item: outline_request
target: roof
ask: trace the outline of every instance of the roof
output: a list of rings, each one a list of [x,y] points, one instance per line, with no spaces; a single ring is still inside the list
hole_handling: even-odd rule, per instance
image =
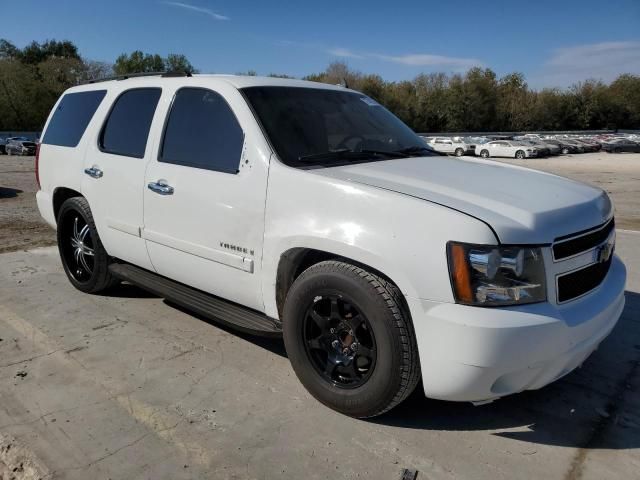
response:
[[[205,81],[210,79],[212,84],[222,81],[232,85],[238,89],[242,88],[260,86],[273,86],[323,89],[345,91],[345,87],[316,82],[294,79],[283,78],[239,75],[205,74],[197,74],[190,76],[172,76],[166,77],[159,75],[155,75],[133,76],[128,78],[114,79],[110,79],[103,81],[98,80],[93,83],[86,84],[72,88],[73,91],[103,89],[112,85],[138,87],[150,85],[158,86],[163,84],[172,85],[178,84],[188,86],[191,82],[201,84],[203,80]]]

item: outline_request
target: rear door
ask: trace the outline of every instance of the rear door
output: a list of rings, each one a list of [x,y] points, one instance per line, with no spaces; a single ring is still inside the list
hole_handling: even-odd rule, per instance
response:
[[[146,172],[144,195],[144,236],[152,263],[158,273],[212,294],[264,311],[260,279],[262,246],[264,231],[264,211],[270,150],[245,100],[236,88],[227,83],[192,79],[190,86],[176,89],[170,105],[166,105],[166,121],[156,150]]]
[[[83,192],[89,202],[100,237],[109,254],[148,269],[152,269],[144,241],[141,236],[141,230],[143,223],[143,191],[145,169],[150,157],[152,139],[148,137],[155,118],[155,114],[162,90],[156,87],[147,87],[110,91],[106,102],[110,107],[103,123],[90,142],[85,155],[84,169]]]

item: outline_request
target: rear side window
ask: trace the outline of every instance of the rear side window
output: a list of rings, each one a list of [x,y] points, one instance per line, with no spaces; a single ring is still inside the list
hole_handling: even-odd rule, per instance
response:
[[[141,158],[144,156],[151,123],[161,94],[161,88],[142,88],[125,91],[116,100],[102,130],[99,141],[100,148],[103,152],[126,156]]]
[[[210,90],[199,88],[184,88],[177,91],[167,121],[159,161],[169,163],[235,174],[238,170],[244,139],[244,134],[234,114],[222,96]]]
[[[95,112],[106,94],[106,90],[91,91],[72,93],[66,94],[59,103],[53,115],[42,140],[43,144],[55,145],[69,147],[76,147],[80,141],[85,131]]]

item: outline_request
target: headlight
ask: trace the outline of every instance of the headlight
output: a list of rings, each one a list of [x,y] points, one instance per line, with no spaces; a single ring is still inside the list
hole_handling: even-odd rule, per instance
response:
[[[450,242],[447,244],[449,268],[454,295],[458,303],[481,306],[499,306],[531,303],[546,301],[545,274],[542,253],[539,247],[477,245]]]

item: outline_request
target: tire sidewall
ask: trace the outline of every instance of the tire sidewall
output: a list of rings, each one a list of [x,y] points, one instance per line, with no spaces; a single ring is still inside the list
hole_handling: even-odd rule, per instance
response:
[[[391,401],[400,386],[401,378],[398,374],[401,368],[399,357],[402,353],[402,346],[398,340],[396,330],[393,324],[395,320],[387,304],[372,287],[367,288],[366,281],[356,276],[349,276],[335,272],[316,272],[310,275],[303,274],[294,284],[288,293],[283,313],[283,332],[286,349],[293,368],[301,382],[314,397],[324,404],[343,413],[356,417],[369,416],[382,409]],[[315,297],[336,294],[348,300],[366,317],[373,332],[376,344],[376,363],[372,374],[363,385],[353,388],[343,388],[333,385],[322,377],[311,363],[304,345],[303,328],[306,312]]]

